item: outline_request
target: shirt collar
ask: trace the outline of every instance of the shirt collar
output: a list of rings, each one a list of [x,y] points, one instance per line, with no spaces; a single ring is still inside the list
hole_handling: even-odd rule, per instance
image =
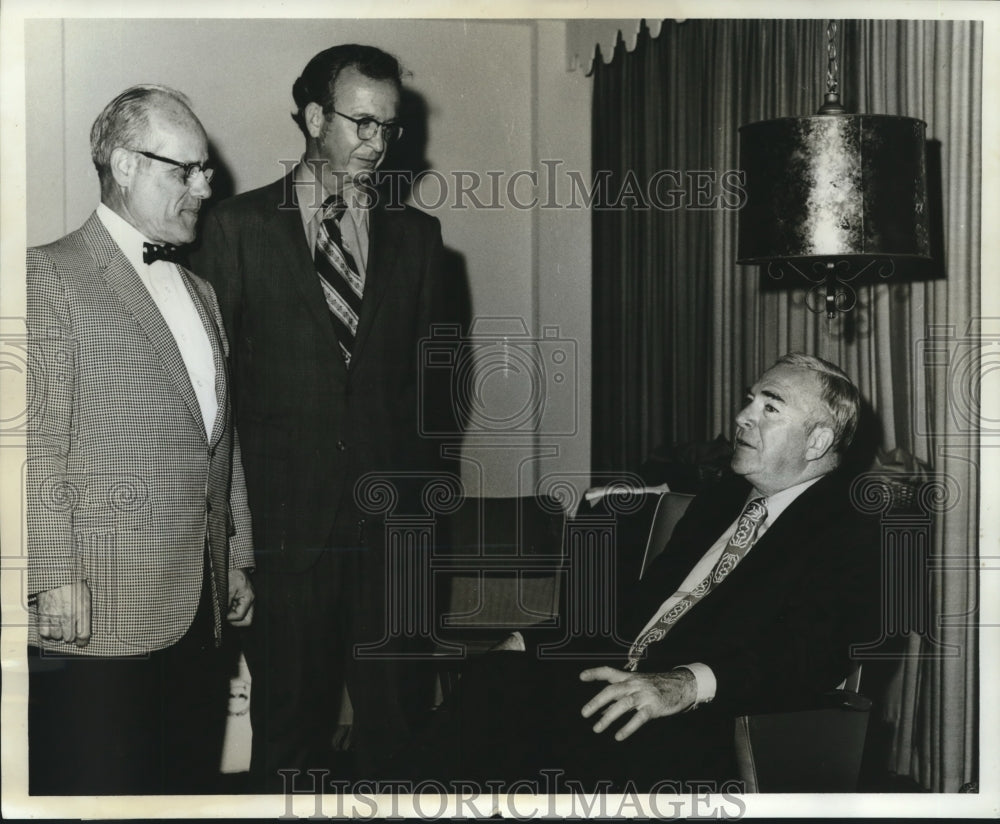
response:
[[[303,155],[293,171],[293,183],[296,188],[297,199],[304,218],[308,223],[314,221],[322,209],[322,204],[331,193],[317,178],[311,166]],[[367,221],[367,210],[360,201],[361,197],[357,189],[348,184],[342,194],[347,205],[347,209],[356,224],[360,225],[361,221]]]
[[[820,475],[768,496],[763,495],[754,488],[748,497],[748,501],[758,497],[764,497],[767,511],[767,517],[765,524],[769,526],[804,492],[824,476]]]
[[[137,272],[145,271],[150,264],[146,264],[143,259],[143,244],[152,242],[124,218],[101,201],[97,208],[97,215],[102,222],[114,241],[125,255]]]

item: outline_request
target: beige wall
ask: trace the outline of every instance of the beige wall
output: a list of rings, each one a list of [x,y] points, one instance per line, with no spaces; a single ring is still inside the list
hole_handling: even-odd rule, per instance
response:
[[[26,26],[28,244],[46,243],[79,226],[98,202],[97,178],[89,159],[88,128],[104,104],[123,88],[138,82],[160,82],[185,91],[207,129],[215,156],[231,177],[236,193],[262,185],[283,174],[279,160],[295,160],[302,152],[302,138],[290,117],[292,83],[312,54],[337,42],[368,42],[397,54],[411,74],[406,84],[428,103],[427,162],[453,186],[455,171],[502,173],[501,209],[450,209],[455,197],[432,212],[441,219],[446,246],[464,258],[473,315],[486,321],[500,316],[522,322],[533,338],[547,328],[564,344],[547,342],[534,349],[551,368],[543,375],[542,431],[513,434],[494,422],[465,444],[465,478],[471,492],[513,495],[552,473],[577,475],[574,486],[584,487],[589,466],[590,216],[585,210],[516,208],[507,201],[506,184],[517,170],[536,172],[537,187],[524,176],[514,195],[524,202],[547,196],[545,160],[560,161],[559,174],[575,169],[590,177],[590,80],[579,71],[567,71],[566,24],[560,21],[303,20],[74,20],[29,21]],[[502,405],[534,391],[514,369],[483,380],[484,397],[498,403],[496,419],[511,411]],[[429,180],[417,193],[425,204],[438,200],[438,182]],[[490,193],[484,182],[479,198],[489,203]],[[570,362],[551,363],[560,350]],[[508,345],[525,349],[517,337]]]

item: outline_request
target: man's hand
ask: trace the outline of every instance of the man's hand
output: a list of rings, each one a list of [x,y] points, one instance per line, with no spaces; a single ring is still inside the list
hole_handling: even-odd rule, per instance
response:
[[[228,577],[229,611],[226,617],[230,624],[237,627],[245,627],[251,624],[253,616],[253,604],[255,598],[253,588],[245,572],[241,569],[230,569]]]
[[[582,708],[582,717],[589,718],[602,707],[609,705],[593,728],[594,732],[600,733],[607,729],[610,724],[629,710],[635,710],[635,714],[615,735],[616,740],[623,741],[651,719],[677,714],[693,706],[697,696],[695,677],[692,672],[686,669],[674,670],[661,674],[627,672],[608,667],[599,667],[583,671],[580,675],[582,681],[604,681],[609,684]]]
[[[76,644],[79,648],[88,645],[91,635],[91,593],[86,582],[81,581],[41,592],[37,595],[38,619],[38,631],[40,638]]]

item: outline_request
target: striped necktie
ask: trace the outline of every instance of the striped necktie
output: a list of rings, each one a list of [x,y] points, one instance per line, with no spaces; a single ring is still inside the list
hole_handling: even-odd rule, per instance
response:
[[[340,222],[346,210],[346,203],[339,195],[332,195],[323,202],[322,215],[314,252],[314,263],[326,301],[331,313],[335,331],[345,361],[349,366],[361,308],[364,285],[364,279],[352,255],[343,244]]]
[[[767,511],[764,498],[758,497],[749,501],[741,513],[735,530],[711,572],[692,590],[681,598],[648,629],[641,633],[629,650],[628,659],[624,669],[628,671],[635,671],[648,646],[662,639],[691,607],[702,599],[733,570],[756,540],[760,527],[767,518]]]

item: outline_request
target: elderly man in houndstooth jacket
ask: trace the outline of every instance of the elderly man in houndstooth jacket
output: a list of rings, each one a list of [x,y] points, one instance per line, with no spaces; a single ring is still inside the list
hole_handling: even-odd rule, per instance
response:
[[[238,444],[232,423],[226,363],[228,348],[214,292],[210,286],[170,259],[178,247],[194,239],[200,203],[211,194],[206,134],[182,95],[164,87],[142,86],[128,89],[108,104],[92,126],[91,146],[101,185],[101,204],[80,229],[49,245],[27,251],[28,330],[34,394],[43,399],[29,426],[27,484],[29,624],[29,787],[32,794],[208,792],[218,771],[228,689],[221,644],[224,624],[247,625],[252,617],[253,592],[246,571],[253,566],[250,522]]]

